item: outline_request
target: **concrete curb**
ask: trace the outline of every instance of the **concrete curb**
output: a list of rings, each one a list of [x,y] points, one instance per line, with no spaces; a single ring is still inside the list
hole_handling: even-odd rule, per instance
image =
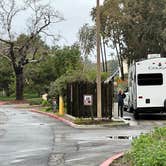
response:
[[[7,102],[0,101],[0,105],[5,105]]]
[[[29,111],[33,112],[38,113],[49,116],[50,117],[57,119],[60,121],[61,121],[67,125],[73,127],[77,127],[77,125],[73,123],[72,122],[65,119],[54,114],[40,111],[33,109]]]
[[[123,156],[124,154],[124,152],[120,152],[122,153],[119,153],[109,158],[100,165],[101,166],[108,166],[115,160]]]
[[[59,116],[52,113],[45,112],[34,109],[33,109],[29,111],[34,112],[49,116],[50,117],[57,119],[62,122],[69,126],[74,127],[72,128],[87,129],[102,128],[108,128],[118,126],[124,126],[128,126],[128,123],[124,123],[123,125],[122,124],[114,125],[110,126],[106,124],[102,125],[78,125],[70,121],[63,118],[64,117],[59,117]]]

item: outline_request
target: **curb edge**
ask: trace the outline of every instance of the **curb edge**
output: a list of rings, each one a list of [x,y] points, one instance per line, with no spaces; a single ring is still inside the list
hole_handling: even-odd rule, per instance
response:
[[[91,129],[96,128],[104,128],[107,126],[103,126],[89,125],[91,126],[87,125],[86,126],[84,125],[79,125],[72,122],[68,120],[63,118],[64,117],[59,117],[58,115],[46,112],[41,111],[34,109],[32,109],[29,111],[42,114],[48,116],[52,118],[54,118],[58,120],[71,127],[76,128],[84,129],[91,128],[89,129],[93,128]],[[127,125],[128,127],[128,125],[126,122],[125,125],[118,125],[119,126],[126,126]],[[114,127],[113,125],[112,127]]]
[[[124,154],[124,152],[120,152],[122,153],[119,153],[109,158],[103,162],[100,166],[108,166],[115,160],[123,156]]]
[[[1,101],[0,100],[0,105],[4,105],[8,102],[3,101],[5,102]]]
[[[60,121],[61,121],[67,125],[73,127],[77,127],[77,125],[73,123],[72,122],[65,119],[54,114],[49,113],[40,111],[33,109],[29,111],[39,113],[45,115],[46,115],[53,118],[58,119]]]

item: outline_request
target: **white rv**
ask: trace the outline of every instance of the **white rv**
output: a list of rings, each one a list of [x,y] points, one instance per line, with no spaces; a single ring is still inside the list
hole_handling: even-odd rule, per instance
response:
[[[157,113],[158,112],[162,112],[166,111],[166,58],[162,58],[157,55],[159,54],[152,54],[148,56],[148,59],[136,62],[131,65],[129,69],[128,82],[128,96],[129,94],[128,105],[129,109],[134,111],[134,114],[136,118],[140,112],[153,112]]]

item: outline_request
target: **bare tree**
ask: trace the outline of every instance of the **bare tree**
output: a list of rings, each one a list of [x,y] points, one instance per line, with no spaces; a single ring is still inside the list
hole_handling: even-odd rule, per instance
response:
[[[41,58],[41,57],[36,58],[36,54],[38,53],[38,47],[34,44],[36,39],[40,37],[38,36],[44,35],[48,36],[55,37],[50,31],[50,26],[54,24],[59,22],[63,20],[59,13],[48,4],[43,4],[41,0],[25,0],[23,5],[21,8],[16,2],[16,0],[1,0],[0,3],[0,49],[1,53],[0,55],[5,57],[11,62],[16,78],[16,99],[18,100],[22,100],[23,98],[24,80],[24,68],[26,64],[34,62],[38,62]],[[18,35],[17,33],[13,31],[14,27],[13,28],[15,19],[22,12],[28,12],[30,16],[28,19],[27,32],[26,36],[28,36],[21,42],[17,42]]]

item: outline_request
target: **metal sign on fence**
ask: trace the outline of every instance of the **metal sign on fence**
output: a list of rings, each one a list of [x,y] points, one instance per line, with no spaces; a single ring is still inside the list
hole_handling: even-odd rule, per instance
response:
[[[93,104],[93,95],[84,95],[83,98],[83,102],[85,106],[92,106]]]

